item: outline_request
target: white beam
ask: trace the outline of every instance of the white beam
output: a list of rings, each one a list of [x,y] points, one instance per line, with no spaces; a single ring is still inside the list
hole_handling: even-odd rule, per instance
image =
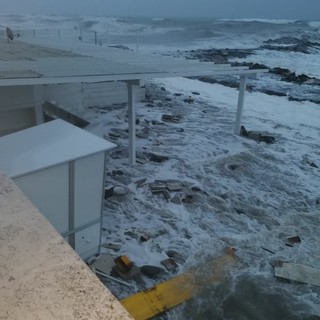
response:
[[[234,133],[238,135],[240,134],[241,121],[242,117],[244,102],[246,87],[247,80],[247,76],[241,76],[240,78],[240,82],[238,99],[237,112],[236,117],[236,121],[235,126]]]
[[[128,114],[129,120],[128,118],[129,124],[129,164],[133,166],[136,162],[136,142],[135,138],[136,128],[136,118],[135,107],[136,93],[136,89],[135,82],[128,82]]]
[[[246,70],[235,68],[207,69],[203,70],[189,70],[185,68],[178,71],[170,72],[170,68],[168,71],[161,71],[161,70],[153,72],[129,73],[97,75],[69,76],[64,76],[52,77],[48,76],[24,78],[0,78],[0,86],[8,86],[29,85],[52,84],[77,83],[82,82],[92,83],[97,82],[120,81],[126,81],[140,79],[168,78],[173,77],[205,76],[226,75],[251,75],[262,72],[268,72],[268,69]]]

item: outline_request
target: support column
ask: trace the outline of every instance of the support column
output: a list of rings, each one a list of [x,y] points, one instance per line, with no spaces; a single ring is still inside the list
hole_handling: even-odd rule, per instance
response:
[[[44,87],[41,85],[34,85],[33,88],[33,94],[34,106],[36,122],[37,125],[42,124],[44,121],[43,111],[44,93]]]
[[[132,82],[128,82],[128,114],[129,120],[128,118],[129,124],[129,164],[133,166],[136,162],[136,143],[135,139],[136,125],[135,101],[136,99],[136,87]]]
[[[247,76],[241,76],[240,78],[240,82],[238,100],[237,110],[236,119],[234,133],[238,135],[240,134],[241,121],[242,117],[244,102],[246,87],[247,80]]]

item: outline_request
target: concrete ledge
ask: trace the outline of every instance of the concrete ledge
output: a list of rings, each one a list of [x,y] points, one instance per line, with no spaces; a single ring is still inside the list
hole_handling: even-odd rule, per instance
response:
[[[99,319],[110,320],[117,319],[121,320],[132,319],[119,302],[106,288],[55,230],[45,218],[32,204],[10,179],[0,172],[0,319],[21,320],[78,319]]]

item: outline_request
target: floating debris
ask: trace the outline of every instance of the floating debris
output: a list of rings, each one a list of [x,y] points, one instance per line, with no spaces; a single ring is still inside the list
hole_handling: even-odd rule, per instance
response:
[[[284,243],[288,246],[292,247],[295,245],[293,244],[301,243],[301,239],[300,236],[291,236],[293,237],[289,237],[286,239],[286,243]]]
[[[150,239],[150,235],[146,233],[144,233],[144,234],[140,236],[140,242],[145,242],[149,240]]]
[[[183,204],[184,203],[186,203],[190,204],[194,202],[194,196],[191,194],[187,195],[182,199]]]
[[[146,182],[147,178],[142,178],[136,181],[135,182],[135,183],[137,187],[138,188],[142,187],[145,182]]]
[[[179,123],[181,121],[182,117],[180,115],[176,115],[164,114],[161,119],[166,122]]]
[[[306,266],[282,261],[278,261],[274,266],[275,275],[276,277],[294,281],[302,283],[311,284],[311,285],[320,286],[320,269],[315,269],[311,267]]]
[[[271,250],[265,247],[262,247],[260,248],[272,254],[274,254],[276,253]]]
[[[241,126],[240,132],[240,136],[241,136],[254,140],[258,142],[264,142],[268,144],[272,144],[276,142],[276,138],[270,135],[265,134],[260,132],[252,131],[247,131],[244,126]]]
[[[103,272],[96,270],[94,272],[99,275],[104,277],[108,279],[116,282],[129,287],[132,287],[131,284],[128,283],[114,277],[106,274]]]
[[[100,246],[105,248],[112,249],[116,251],[120,250],[121,246],[122,248],[122,243],[108,242],[106,243],[102,243]]]
[[[144,138],[145,139],[149,137],[150,128],[148,127],[144,127],[143,129],[136,133],[136,136],[140,138]]]
[[[162,182],[158,182],[156,181],[154,182],[150,184],[149,183],[149,188],[150,188],[152,193],[160,193],[166,190],[166,184]]]
[[[103,253],[101,254],[91,263],[90,267],[100,271],[108,275],[110,275],[111,271],[115,264],[114,261],[114,257],[108,254]]]
[[[169,158],[168,156],[156,153],[149,153],[149,159],[150,161],[160,163],[168,160]]]
[[[166,186],[169,191],[181,191],[183,188],[181,184],[176,182],[168,182],[167,181]]]
[[[130,262],[129,258],[125,255],[116,258],[114,261],[116,265],[112,268],[112,274],[115,274],[125,280],[129,280],[133,278],[139,274],[140,272],[139,268],[131,261]]]
[[[170,258],[166,259],[160,262],[168,271],[176,271],[178,269],[178,265],[173,258]]]

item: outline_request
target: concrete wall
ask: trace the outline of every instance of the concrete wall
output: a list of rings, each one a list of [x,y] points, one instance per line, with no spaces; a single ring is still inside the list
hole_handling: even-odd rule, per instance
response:
[[[82,115],[85,111],[83,104],[82,85],[81,83],[73,83],[69,84],[45,85],[44,92],[43,101],[51,101],[67,110],[76,110],[79,115]]]
[[[100,83],[82,83],[53,85],[31,86],[0,87],[0,136],[24,129],[33,126],[37,124],[37,117],[41,119],[41,115],[35,113],[34,106],[40,105],[45,101],[52,101],[57,105],[82,117],[90,106],[104,106],[116,103],[124,103],[128,102],[127,84],[122,82],[102,82]],[[145,93],[145,89],[141,88],[137,90],[137,101],[144,99]]]
[[[132,318],[122,306],[55,230],[40,212],[34,207],[30,201],[17,187],[14,182],[0,172],[0,284],[0,319],[6,320],[79,320],[83,319],[98,320],[132,320]]]
[[[127,84],[123,82],[103,82],[99,83],[83,83],[83,103],[85,108],[96,106],[103,106],[115,103],[126,103],[128,100]],[[142,101],[145,97],[145,89],[140,87],[137,91],[137,101]]]
[[[36,119],[34,109],[34,95],[33,86],[14,86],[12,87],[0,87],[0,136],[6,134],[24,129],[31,126],[35,123]]]

